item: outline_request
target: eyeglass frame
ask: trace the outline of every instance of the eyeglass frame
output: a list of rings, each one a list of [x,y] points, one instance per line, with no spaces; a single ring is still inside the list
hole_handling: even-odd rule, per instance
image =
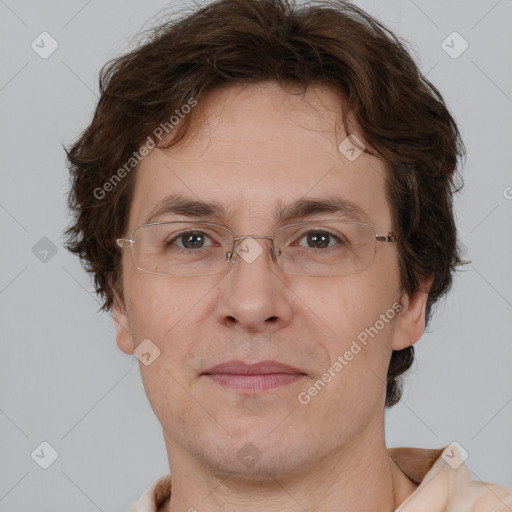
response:
[[[174,277],[197,277],[205,275],[211,275],[221,272],[222,269],[205,274],[182,275],[164,274],[143,269],[137,265],[133,251],[136,242],[133,238],[136,231],[142,228],[149,226],[168,224],[199,224],[221,228],[230,233],[233,240],[232,249],[226,253],[226,265],[231,262],[232,264],[236,263],[238,255],[238,250],[234,259],[232,257],[235,250],[235,246],[238,241],[250,238],[268,239],[272,241],[270,252],[272,256],[272,260],[281,268],[276,258],[283,252],[273,244],[276,235],[279,231],[289,227],[332,222],[344,224],[354,224],[368,227],[374,233],[375,239],[375,247],[372,261],[369,266],[354,273],[340,275],[335,277],[343,277],[347,275],[354,275],[369,269],[373,264],[375,257],[377,242],[388,243],[394,243],[398,240],[395,234],[389,229],[387,235],[378,235],[372,225],[355,221],[345,221],[337,219],[326,219],[328,220],[310,221],[289,224],[276,229],[273,235],[243,235],[235,237],[233,232],[227,227],[222,225],[205,221],[166,221],[143,224],[134,229],[129,238],[115,238],[116,247],[122,248],[130,246],[132,248],[131,253],[133,262],[138,270],[155,275]],[[290,275],[310,275],[308,274],[300,274],[286,273]],[[311,277],[334,277],[332,276],[309,276]]]

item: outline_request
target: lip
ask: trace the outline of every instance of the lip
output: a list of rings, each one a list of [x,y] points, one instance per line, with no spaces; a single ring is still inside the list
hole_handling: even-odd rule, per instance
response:
[[[206,374],[225,374],[248,375],[282,374],[305,374],[301,370],[286,364],[272,360],[267,360],[256,363],[248,363],[238,360],[232,360],[217,365],[204,372]]]
[[[209,369],[202,374],[223,386],[247,393],[265,391],[287,385],[307,375],[300,370],[296,368],[286,364],[271,360],[262,361],[257,363],[247,363],[243,361],[235,360],[231,360],[217,365]]]

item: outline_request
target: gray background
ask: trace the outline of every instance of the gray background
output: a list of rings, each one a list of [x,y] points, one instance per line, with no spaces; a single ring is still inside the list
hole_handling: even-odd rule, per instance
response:
[[[0,271],[1,344],[0,361],[0,511],[123,511],[157,477],[169,471],[160,426],[146,401],[136,360],[118,351],[110,315],[101,314],[89,280],[74,257],[63,249],[61,235],[67,221],[65,204],[68,180],[61,143],[69,144],[90,121],[97,98],[97,75],[102,64],[123,51],[143,25],[165,6],[180,6],[155,0],[57,1],[0,0],[0,164],[1,168],[0,211],[2,257]],[[512,274],[510,269],[512,201],[510,152],[512,133],[512,0],[447,1],[397,0],[381,2],[366,0],[359,3],[410,42],[410,48],[429,79],[439,88],[460,126],[469,154],[464,171],[465,189],[455,202],[461,238],[473,263],[457,277],[449,298],[438,308],[431,326],[417,346],[417,360],[407,379],[403,401],[386,415],[388,446],[439,447],[456,440],[470,453],[467,462],[474,478],[512,487]],[[42,31],[48,31],[60,46],[48,59],[42,59],[30,46]],[[43,440],[51,444],[59,454],[57,460],[45,471],[30,456]],[[440,43],[457,30],[470,46],[458,59],[447,54]],[[460,40],[448,44],[460,50]]]

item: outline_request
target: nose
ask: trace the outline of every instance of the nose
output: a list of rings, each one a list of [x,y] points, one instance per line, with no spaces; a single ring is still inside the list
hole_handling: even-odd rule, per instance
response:
[[[273,262],[277,264],[277,257],[280,253],[280,249],[275,249],[273,241],[273,237],[265,235],[246,235],[244,236],[234,237],[234,242],[233,251],[227,254],[227,263],[236,264],[238,257],[242,252],[242,258],[247,262],[251,262],[259,256],[259,254],[265,250],[262,246],[264,244],[258,244],[255,239],[267,239],[271,241],[269,244],[269,251]]]
[[[228,275],[220,282],[221,290],[217,304],[216,312],[218,321],[226,326],[248,332],[261,332],[277,330],[290,322],[292,315],[291,299],[292,295],[286,278],[278,267],[276,254],[273,250],[273,245],[269,236],[248,235],[243,237],[236,237],[233,254],[228,253],[230,269]]]

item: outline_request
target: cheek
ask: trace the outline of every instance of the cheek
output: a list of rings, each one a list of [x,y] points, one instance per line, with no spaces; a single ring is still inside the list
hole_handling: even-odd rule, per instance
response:
[[[304,282],[297,294],[307,306],[309,306],[328,327],[327,336],[316,336],[317,347],[321,346],[331,364],[331,374],[335,375],[327,386],[329,390],[324,396],[335,408],[344,411],[347,403],[363,409],[382,400],[391,350],[391,346],[396,316],[396,311],[391,308],[399,296],[398,275],[394,262],[388,260],[382,265],[376,265],[367,272],[341,278]],[[384,321],[380,317],[388,314]],[[326,380],[331,377],[324,374]],[[340,401],[339,396],[345,397]],[[334,367],[336,360],[338,365]]]
[[[157,360],[149,366],[140,365],[141,372],[146,386],[149,390],[152,382],[160,378],[166,383],[169,379],[169,375],[158,375],[153,366],[162,366],[160,373],[167,371],[178,378],[183,371],[183,366],[194,347],[198,338],[198,328],[202,323],[200,317],[202,304],[201,300],[208,291],[195,280],[184,278],[176,279],[172,277],[157,276],[137,271],[132,274],[128,273],[126,281],[125,294],[134,344],[138,345],[144,340],[148,339],[157,346],[160,352]]]
[[[192,401],[187,382],[179,372],[179,367],[175,368],[162,356],[149,366],[140,368],[145,392],[152,409],[167,432],[186,432],[195,426],[202,425],[211,420],[200,405],[193,399]]]
[[[328,327],[329,337],[335,345],[343,347],[353,339],[366,328],[371,326],[391,307],[398,297],[398,285],[395,277],[392,272],[382,272],[375,270],[375,271],[337,278],[313,281],[305,281],[296,288],[295,292],[305,306],[313,311],[320,321]]]
[[[197,282],[151,275],[137,270],[133,273],[128,272],[125,287],[133,338],[136,345],[149,338],[158,348],[160,353],[150,365],[138,364],[149,401],[157,417],[169,424],[186,412],[182,407],[187,408],[187,396],[181,387],[188,381],[190,376],[186,370],[186,361],[194,347],[198,334],[200,302],[205,293],[204,286],[200,288]]]
[[[391,341],[393,336],[396,314],[392,307],[396,295],[394,286],[389,283],[383,284],[386,279],[377,284],[374,276],[360,274],[356,276],[340,278],[338,286],[332,284],[323,287],[320,301],[316,305],[315,309],[334,333],[318,342],[329,356],[330,366],[317,379],[328,382],[317,400],[312,399],[312,411],[319,417],[323,414],[322,409],[327,401],[333,417],[339,418],[349,414],[352,422],[364,424],[364,418],[383,403],[385,395],[387,371],[391,354]],[[381,316],[387,313],[386,321],[381,320]]]
[[[168,331],[176,326],[190,314],[193,314],[194,305],[198,300],[200,293],[197,283],[183,278],[179,278],[163,276],[158,276],[136,270],[128,272],[125,282],[125,296],[129,298],[130,314],[133,326],[139,335],[148,337],[153,336],[160,338]]]

